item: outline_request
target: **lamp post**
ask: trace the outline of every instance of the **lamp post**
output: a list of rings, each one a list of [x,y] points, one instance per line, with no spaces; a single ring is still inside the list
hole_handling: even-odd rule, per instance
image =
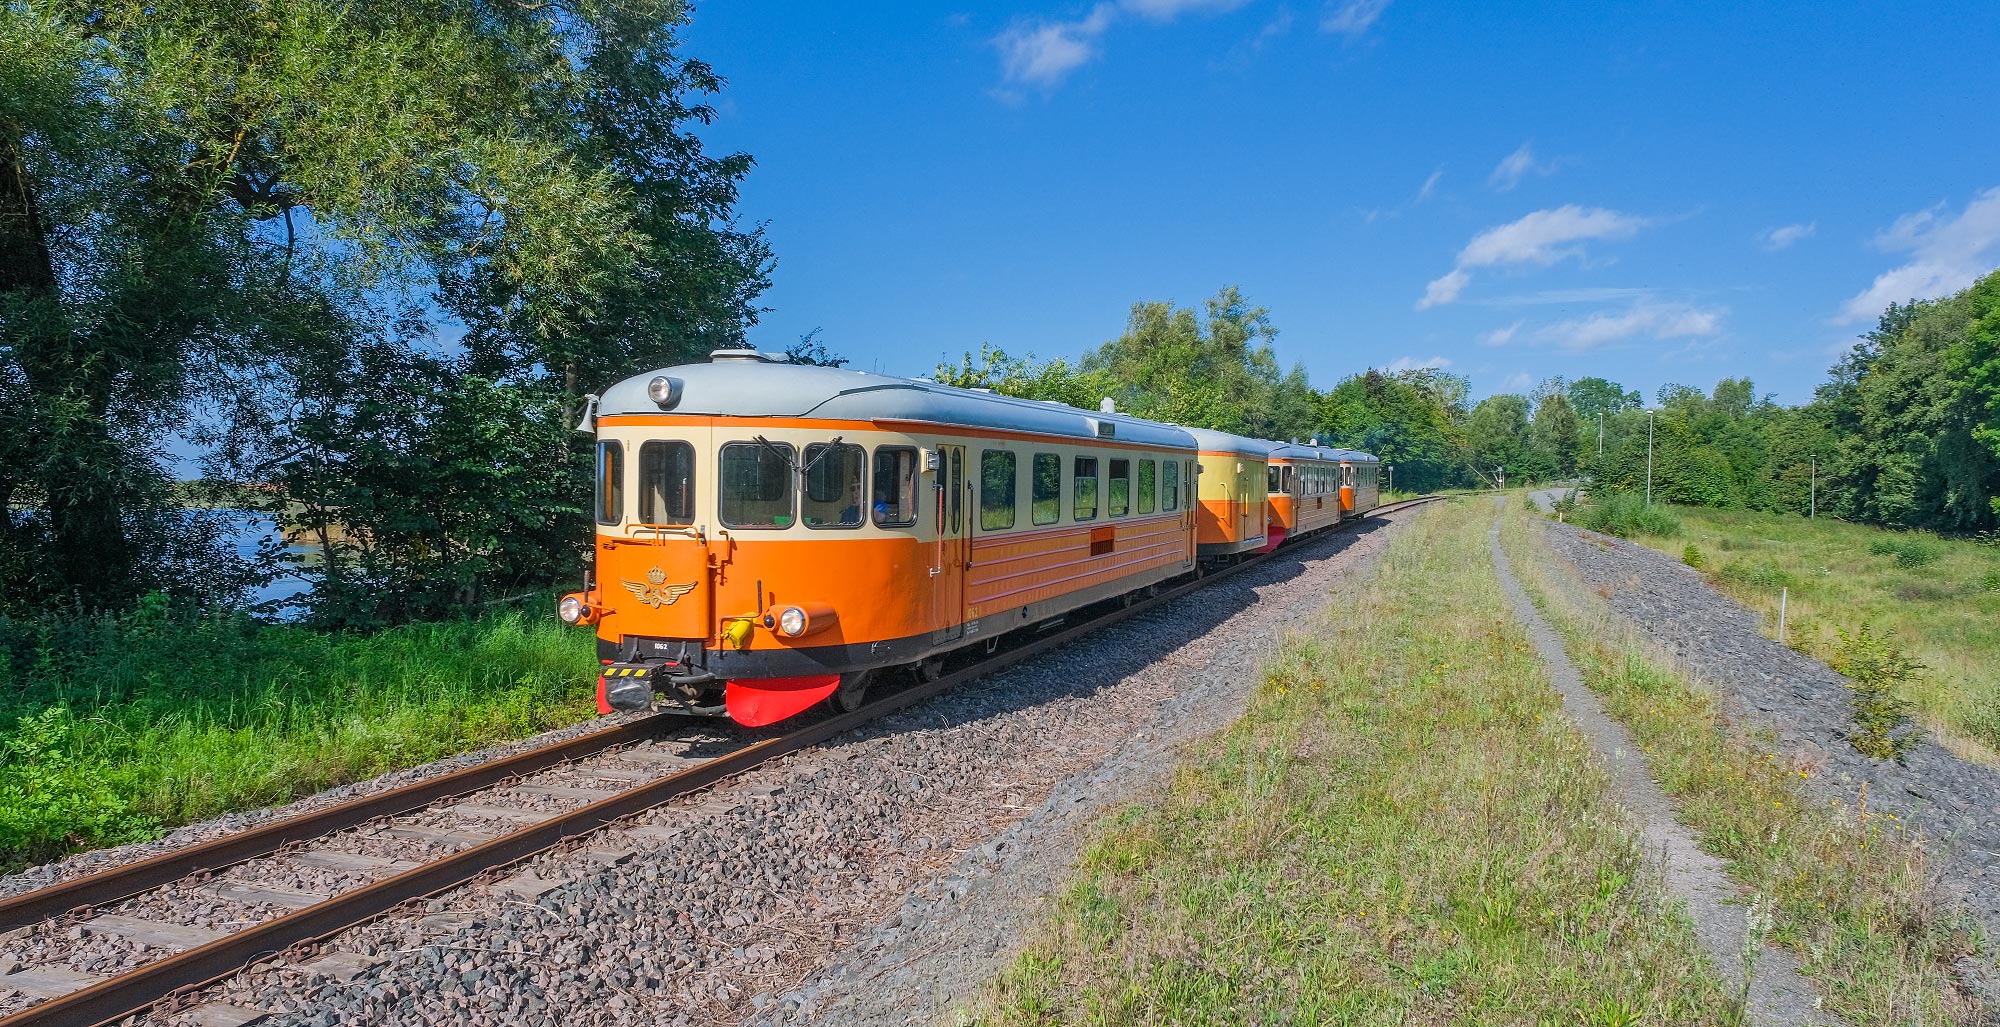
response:
[[[1651,498],[1653,471],[1653,456],[1654,416],[1656,411],[1652,408],[1648,408],[1647,480],[1645,505],[1649,507],[1651,503]]]
[[[1597,455],[1601,458],[1603,455],[1605,412],[1600,410],[1598,415],[1599,423],[1599,427],[1597,443]]]

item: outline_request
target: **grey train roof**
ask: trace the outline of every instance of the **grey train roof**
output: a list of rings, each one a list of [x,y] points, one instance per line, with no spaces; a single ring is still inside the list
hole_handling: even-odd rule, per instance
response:
[[[1214,430],[1197,428],[1181,428],[1193,436],[1202,451],[1235,453],[1265,459],[1272,448],[1272,443]]]
[[[967,426],[1099,440],[1099,423],[1115,424],[1115,441],[1180,449],[1195,449],[1196,439],[1185,429],[1122,414],[1083,410],[1059,403],[1031,400],[848,369],[789,363],[749,350],[719,350],[706,363],[671,366],[624,379],[605,390],[597,406],[600,416],[637,415],[819,418],[860,421],[899,420]],[[682,381],[680,400],[665,412],[648,396],[648,382],[662,375]]]
[[[1314,459],[1360,463],[1378,462],[1377,457],[1357,450],[1297,443],[1275,443],[1270,456],[1275,459],[1294,460]]]

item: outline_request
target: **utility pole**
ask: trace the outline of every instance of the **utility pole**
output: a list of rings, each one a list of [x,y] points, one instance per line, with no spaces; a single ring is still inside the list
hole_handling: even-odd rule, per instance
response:
[[[1600,410],[1599,415],[1599,427],[1597,443],[1597,455],[1601,458],[1603,455],[1604,431],[1605,421],[1605,412]]]
[[[1816,454],[1811,454],[1809,461],[1809,520],[1816,519]]]
[[[1647,409],[1648,415],[1647,473],[1646,496],[1645,505],[1649,507],[1651,503],[1653,468],[1654,411],[1651,407]]]

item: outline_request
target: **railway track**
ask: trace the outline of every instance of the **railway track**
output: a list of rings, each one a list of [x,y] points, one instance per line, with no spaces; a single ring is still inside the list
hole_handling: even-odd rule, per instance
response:
[[[0,993],[9,988],[33,1002],[0,1016],[0,1027],[103,1024],[171,1002],[255,963],[356,926],[410,902],[443,892],[730,778],[780,756],[820,743],[971,680],[1063,646],[1116,621],[1147,611],[1262,562],[1259,556],[1106,612],[1081,623],[994,652],[968,666],[876,699],[855,712],[833,715],[768,738],[673,738],[677,727],[717,736],[716,723],[661,714],[33,891],[0,900]],[[263,917],[241,925],[180,926],[159,915],[188,895],[235,904]],[[256,876],[219,877],[225,871],[280,863],[355,882],[322,894],[261,885]],[[126,964],[109,973],[82,972],[57,965],[63,945],[94,937],[117,939]],[[193,1008],[196,1023],[247,1023],[258,1011],[213,1005]],[[56,956],[27,965],[11,956],[24,942]],[[411,860],[387,853],[443,849],[431,859]],[[1379,507],[1376,515],[1432,501],[1427,497]]]

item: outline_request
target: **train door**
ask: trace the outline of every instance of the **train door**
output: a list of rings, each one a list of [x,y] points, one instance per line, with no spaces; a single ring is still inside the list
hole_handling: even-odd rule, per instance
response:
[[[1259,472],[1246,462],[1239,459],[1236,464],[1237,470],[1233,498],[1233,505],[1237,515],[1236,540],[1244,541],[1263,536],[1262,525],[1253,525],[1253,514],[1261,514],[1260,504],[1253,504],[1252,476]]]
[[[934,478],[937,547],[932,569],[932,644],[943,644],[960,638],[963,633],[966,610],[966,573],[969,562],[970,530],[970,510],[967,498],[969,483],[965,476],[965,448],[961,446],[941,446]]]

